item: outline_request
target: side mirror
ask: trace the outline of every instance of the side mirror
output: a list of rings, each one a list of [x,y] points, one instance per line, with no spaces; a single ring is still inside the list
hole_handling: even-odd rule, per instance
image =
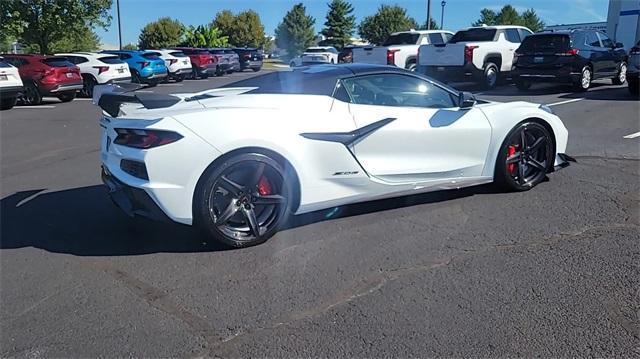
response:
[[[617,42],[614,44],[614,48],[623,48],[624,46],[624,44],[619,42]]]
[[[468,92],[460,92],[459,95],[458,101],[458,105],[460,109],[467,109],[471,108],[475,105],[476,101],[475,97],[472,93]]]

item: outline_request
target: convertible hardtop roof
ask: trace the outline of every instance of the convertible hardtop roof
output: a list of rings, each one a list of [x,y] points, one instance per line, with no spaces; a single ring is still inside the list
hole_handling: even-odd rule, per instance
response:
[[[250,87],[255,87],[255,89],[246,93],[255,94],[300,94],[332,96],[337,82],[340,79],[368,73],[405,73],[408,71],[394,66],[388,66],[364,64],[359,64],[322,65],[306,67],[302,67],[292,71],[277,71],[243,80],[223,86],[223,88]]]

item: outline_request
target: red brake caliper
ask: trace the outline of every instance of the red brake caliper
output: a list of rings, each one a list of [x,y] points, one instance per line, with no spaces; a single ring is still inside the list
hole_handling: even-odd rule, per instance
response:
[[[261,196],[265,196],[271,194],[272,190],[271,185],[268,180],[265,176],[262,176],[259,181],[258,184],[258,192]]]
[[[516,151],[516,146],[514,145],[509,145],[507,151],[507,158],[511,157],[511,156],[515,155]],[[511,175],[512,174],[515,173],[516,169],[516,164],[514,163],[509,163],[511,164],[507,164],[507,169]]]

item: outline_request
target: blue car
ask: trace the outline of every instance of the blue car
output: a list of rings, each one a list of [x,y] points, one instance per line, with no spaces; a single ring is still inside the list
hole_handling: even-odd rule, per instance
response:
[[[159,53],[152,51],[128,50],[110,50],[101,52],[117,55],[120,59],[127,63],[130,69],[132,80],[135,83],[144,83],[150,86],[155,86],[160,82],[165,79],[168,74],[168,70],[163,59],[162,61]]]

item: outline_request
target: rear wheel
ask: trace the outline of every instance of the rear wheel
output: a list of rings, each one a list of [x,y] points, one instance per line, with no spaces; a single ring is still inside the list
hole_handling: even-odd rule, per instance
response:
[[[83,79],[83,88],[81,91],[81,96],[91,98],[93,95],[93,90],[96,84],[96,83],[95,79],[91,76],[85,76]]]
[[[628,82],[628,89],[631,94],[636,96],[640,95],[640,92],[639,81],[636,77],[636,79],[629,79]]]
[[[25,105],[38,105],[42,103],[42,96],[39,91],[36,85],[32,82],[28,82],[24,87],[23,101]]]
[[[495,88],[498,82],[499,76],[499,70],[496,64],[490,62],[485,65],[484,76],[484,81],[483,85],[485,89],[491,89]]]
[[[140,76],[137,71],[132,71],[131,74],[131,82],[134,83],[140,83],[142,82]]]
[[[496,184],[509,191],[525,191],[531,189],[543,180],[553,165],[554,153],[553,141],[549,132],[544,126],[535,122],[524,122],[511,131],[502,145],[497,159],[494,176]]]
[[[286,219],[291,201],[291,182],[287,181],[283,167],[276,161],[262,154],[244,153],[230,158],[210,170],[205,181],[199,188],[194,200],[194,212],[198,224],[203,230],[221,243],[234,247],[246,247],[262,243],[274,235]]]
[[[174,77],[174,81],[176,82],[180,82],[184,81],[185,77],[185,74],[179,74]]]
[[[260,71],[262,69],[260,68],[252,68],[253,71],[256,72]]]
[[[159,81],[159,79],[150,79],[146,81],[147,86],[150,87],[156,87],[158,85]]]
[[[0,101],[0,110],[8,110],[14,107],[17,101],[17,97],[13,96],[15,97],[1,98]]]
[[[618,68],[618,72],[615,78],[612,79],[612,83],[615,85],[622,85],[627,81],[626,76],[627,69],[627,65],[625,62],[621,62],[621,63]]]
[[[580,78],[578,82],[574,83],[574,89],[581,92],[587,91],[591,85],[592,77],[592,71],[590,67],[586,66],[581,70],[581,74]]]
[[[527,81],[518,79],[514,81],[516,86],[518,90],[522,91],[526,91],[530,89],[531,85],[531,83]]]
[[[406,69],[413,72],[416,71],[417,67],[417,64],[414,62],[412,62],[407,65]]]
[[[69,91],[71,92],[67,92],[61,93],[57,95],[58,99],[62,102],[70,102],[76,98],[76,91]]]

